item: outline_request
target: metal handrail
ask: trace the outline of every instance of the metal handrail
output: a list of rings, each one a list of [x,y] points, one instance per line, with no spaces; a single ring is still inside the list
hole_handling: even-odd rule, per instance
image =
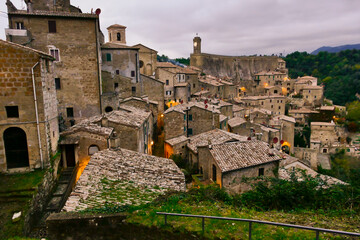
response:
[[[360,233],[348,232],[328,229],[311,227],[296,225],[280,223],[264,221],[248,219],[233,218],[223,217],[212,216],[198,215],[185,214],[171,213],[157,212],[156,214],[160,215],[164,215],[165,225],[167,225],[167,216],[187,217],[194,218],[201,218],[202,220],[202,232],[204,235],[205,227],[205,219],[209,219],[226,220],[231,221],[248,222],[249,224],[249,239],[253,239],[251,238],[252,232],[252,223],[256,223],[270,225],[286,227],[314,231],[316,232],[316,239],[318,240],[320,232],[324,232],[328,233],[344,235],[360,237]]]

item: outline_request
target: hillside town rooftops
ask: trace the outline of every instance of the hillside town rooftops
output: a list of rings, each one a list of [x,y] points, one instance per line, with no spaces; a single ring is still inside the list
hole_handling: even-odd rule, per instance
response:
[[[209,75],[205,75],[207,76],[203,76],[199,78],[199,81],[203,83],[218,87],[219,86],[229,85],[233,85],[232,83],[227,81],[220,78],[216,78],[216,77]]]
[[[67,130],[61,133],[62,136],[64,136],[72,134],[78,132],[87,132],[102,135],[109,137],[112,133],[113,132],[113,128],[109,127],[103,127],[99,125],[92,123],[88,121],[83,121],[73,126]]]
[[[302,109],[293,109],[289,110],[290,115],[292,113],[305,114],[318,113],[320,112],[316,111],[310,109],[304,108],[300,108]]]
[[[157,68],[177,68],[177,66],[169,62],[157,62],[156,64]]]
[[[172,146],[174,146],[180,143],[187,142],[188,140],[189,139],[185,136],[184,135],[170,139],[166,140],[165,142]]]
[[[196,107],[209,111],[220,114],[220,112],[215,105],[207,104],[206,104],[202,102],[187,102],[189,103],[180,104],[175,106],[168,109],[164,112],[166,114],[171,112],[174,111],[185,114],[185,110],[188,108]]]
[[[219,119],[220,122],[222,122],[226,120],[227,118],[228,120],[228,117],[224,115],[220,114]]]
[[[202,91],[197,92],[192,95],[197,96],[205,95],[209,93],[210,92],[206,90],[202,90]]]
[[[187,146],[190,150],[197,154],[198,152],[198,147],[210,145],[208,144],[218,144],[231,141],[248,141],[246,136],[243,136],[232,133],[218,129],[216,129],[196,135],[189,138],[189,142]]]
[[[228,125],[233,128],[241,125],[247,122],[246,121],[244,118],[239,117],[235,117],[233,118],[228,121]]]
[[[76,184],[75,188],[68,199],[63,210],[66,211],[77,211],[86,209],[96,202],[102,205],[106,202],[118,205],[125,205],[116,198],[105,194],[104,181],[109,182],[116,191],[115,186],[123,182],[131,183],[136,187],[140,189],[146,188],[150,190],[155,189],[169,189],[179,191],[185,191],[185,179],[184,175],[181,171],[171,159],[162,158],[124,149],[108,149],[94,154],[85,169],[80,178]],[[132,196],[130,191],[125,200],[131,197],[136,199],[137,195]]]
[[[120,103],[120,104],[125,103],[129,101],[133,101],[132,100],[143,102],[152,104],[157,105],[158,105],[158,102],[157,101],[153,101],[145,98],[133,97],[128,97],[130,98],[123,99]]]
[[[239,142],[225,143],[216,145],[212,145],[209,149],[210,152],[217,164],[220,169],[223,173],[241,169],[264,164],[279,161],[283,158],[276,153],[276,152],[270,149],[267,143],[260,141],[248,141],[244,142]]]
[[[250,110],[250,114],[257,113],[261,113],[267,115],[272,115],[272,112],[269,110],[262,108],[255,108]]]

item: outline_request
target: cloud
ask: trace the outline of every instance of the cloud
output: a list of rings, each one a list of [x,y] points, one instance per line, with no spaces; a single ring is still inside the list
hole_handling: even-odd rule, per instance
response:
[[[201,49],[205,52],[228,55],[240,55],[289,53],[297,50],[310,52],[321,46],[328,45],[333,46],[345,44],[360,43],[360,1],[356,0],[223,0],[184,0],[180,1],[170,0],[154,0],[148,1],[140,0],[124,1],[108,0],[104,1],[92,0],[71,0],[72,4],[79,7],[85,12],[89,12],[93,9],[101,8],[101,28],[105,36],[107,36],[106,26],[116,23],[127,26],[127,41],[129,45],[141,43],[159,51],[160,54],[165,54],[171,57],[188,57],[192,51],[192,40],[197,32],[201,36],[203,45]],[[6,26],[8,20],[4,17],[0,17],[0,26],[3,30]],[[6,11],[5,5],[1,5],[0,11]],[[0,38],[5,38],[2,30]]]

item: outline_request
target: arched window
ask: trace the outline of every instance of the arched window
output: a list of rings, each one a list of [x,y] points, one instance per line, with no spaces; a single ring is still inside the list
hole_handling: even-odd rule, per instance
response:
[[[16,168],[29,167],[29,160],[27,140],[26,133],[20,128],[14,127],[12,127],[5,130],[3,136],[5,148],[6,157],[7,161],[7,168],[9,169]]]
[[[142,68],[143,68],[144,64],[144,63],[141,59],[139,62],[139,67]]]
[[[107,106],[105,109],[105,111],[106,113],[114,111],[112,110],[114,109],[110,106]]]
[[[117,41],[121,41],[121,34],[119,33],[117,33]]]
[[[94,145],[91,145],[89,148],[88,152],[88,156],[89,154],[90,156],[96,153],[100,150],[98,146]]]

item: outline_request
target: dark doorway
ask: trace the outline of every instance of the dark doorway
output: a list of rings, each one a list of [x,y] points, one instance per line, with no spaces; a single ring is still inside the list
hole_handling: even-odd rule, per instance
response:
[[[75,167],[75,154],[74,145],[65,145],[66,159],[67,167]]]
[[[217,170],[215,164],[214,166],[213,164],[212,169],[213,174],[211,175],[213,175],[212,178],[215,183],[216,183]]]
[[[16,168],[29,167],[29,161],[27,141],[26,134],[22,129],[14,127],[12,127],[5,130],[3,136],[5,145],[5,149],[7,162],[7,168],[9,169]]]

